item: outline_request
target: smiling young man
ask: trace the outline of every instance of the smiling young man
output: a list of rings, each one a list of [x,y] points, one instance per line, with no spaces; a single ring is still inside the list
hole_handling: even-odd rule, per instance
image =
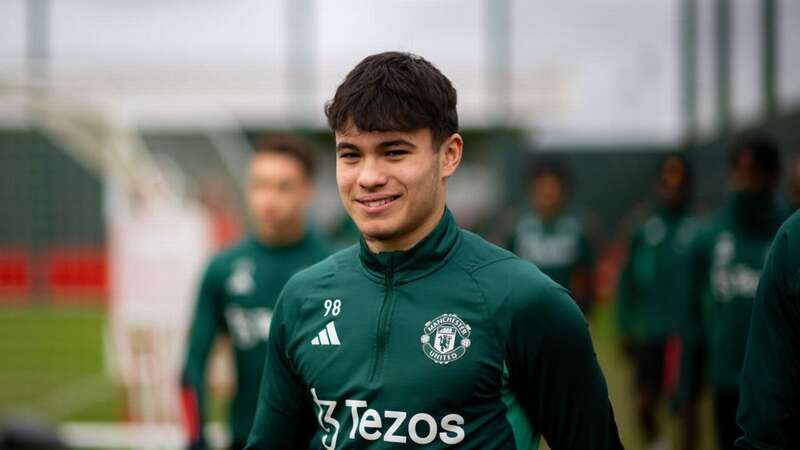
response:
[[[447,181],[455,172],[462,157],[463,139],[458,133],[456,93],[448,79],[422,57],[392,51],[367,57],[350,72],[325,110],[336,140],[337,179],[341,200],[362,234],[361,242],[294,276],[286,285],[275,311],[256,418],[247,449],[347,449],[407,447],[481,449],[536,449],[542,435],[553,449],[621,449],[603,375],[596,360],[585,320],[570,294],[530,264],[460,228],[445,205]]]
[[[253,224],[253,234],[215,257],[209,264],[201,284],[190,333],[186,361],[182,379],[182,399],[190,450],[197,450],[209,447],[204,434],[206,368],[209,354],[216,337],[223,334],[230,336],[234,351],[236,374],[236,389],[230,409],[231,449],[240,449],[244,446],[255,414],[271,315],[281,289],[292,274],[319,261],[329,254],[325,245],[306,227],[306,217],[313,193],[313,154],[305,143],[291,136],[273,135],[264,138],[257,144],[248,164],[247,200]]]

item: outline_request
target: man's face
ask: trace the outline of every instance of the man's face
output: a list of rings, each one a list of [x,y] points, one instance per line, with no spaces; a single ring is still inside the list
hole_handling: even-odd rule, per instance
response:
[[[455,171],[461,156],[461,138],[456,133],[449,138],[435,152],[431,131],[424,129],[407,132],[364,132],[350,125],[346,130],[335,132],[337,151],[336,174],[340,197],[344,207],[368,242],[379,242],[375,248],[394,249],[405,249],[424,237],[420,230],[431,231],[440,218],[437,214],[444,209],[446,179]]]
[[[688,178],[688,174],[687,169],[682,160],[675,157],[671,157],[664,162],[661,171],[658,192],[663,203],[670,207],[677,207],[683,204],[687,199],[688,192],[687,188]]]
[[[551,174],[544,174],[535,177],[529,184],[529,196],[533,207],[539,215],[546,219],[552,218],[558,215],[564,203],[564,188],[563,184],[558,176]]]
[[[287,239],[303,233],[305,214],[312,197],[313,187],[301,163],[293,157],[285,154],[268,152],[254,154],[250,161],[248,179],[248,205],[258,235],[268,243],[283,243]]]
[[[774,188],[777,179],[765,170],[757,166],[750,151],[746,150],[739,154],[734,164],[731,168],[729,174],[732,189],[737,192],[765,192]]]

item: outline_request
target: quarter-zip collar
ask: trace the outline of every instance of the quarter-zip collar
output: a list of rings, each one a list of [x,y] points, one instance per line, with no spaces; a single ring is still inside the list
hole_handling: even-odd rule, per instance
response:
[[[734,192],[729,194],[725,211],[735,226],[745,233],[754,235],[765,234],[772,235],[779,227],[785,217],[780,209],[774,192]]]
[[[662,202],[656,209],[656,214],[666,221],[677,221],[687,216],[688,212],[688,207],[684,204],[677,206],[670,207]]]
[[[384,283],[388,277],[394,278],[394,284],[403,284],[426,276],[436,271],[448,262],[460,242],[461,233],[451,212],[446,207],[443,216],[433,231],[408,251],[396,251],[376,253],[370,251],[362,235],[360,242],[359,260],[366,274],[375,281]]]

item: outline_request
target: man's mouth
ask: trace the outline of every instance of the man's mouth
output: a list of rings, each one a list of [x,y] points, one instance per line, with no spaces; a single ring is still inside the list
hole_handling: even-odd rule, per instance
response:
[[[397,195],[389,195],[391,196],[372,197],[357,199],[356,200],[357,203],[364,207],[367,212],[380,212],[391,204],[401,196]]]

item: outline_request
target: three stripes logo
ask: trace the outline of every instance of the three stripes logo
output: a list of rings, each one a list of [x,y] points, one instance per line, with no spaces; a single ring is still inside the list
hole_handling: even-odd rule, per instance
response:
[[[312,346],[326,346],[330,345],[337,346],[341,345],[338,335],[335,328],[334,321],[329,321],[324,329],[319,332],[317,337],[313,338],[311,342]]]

